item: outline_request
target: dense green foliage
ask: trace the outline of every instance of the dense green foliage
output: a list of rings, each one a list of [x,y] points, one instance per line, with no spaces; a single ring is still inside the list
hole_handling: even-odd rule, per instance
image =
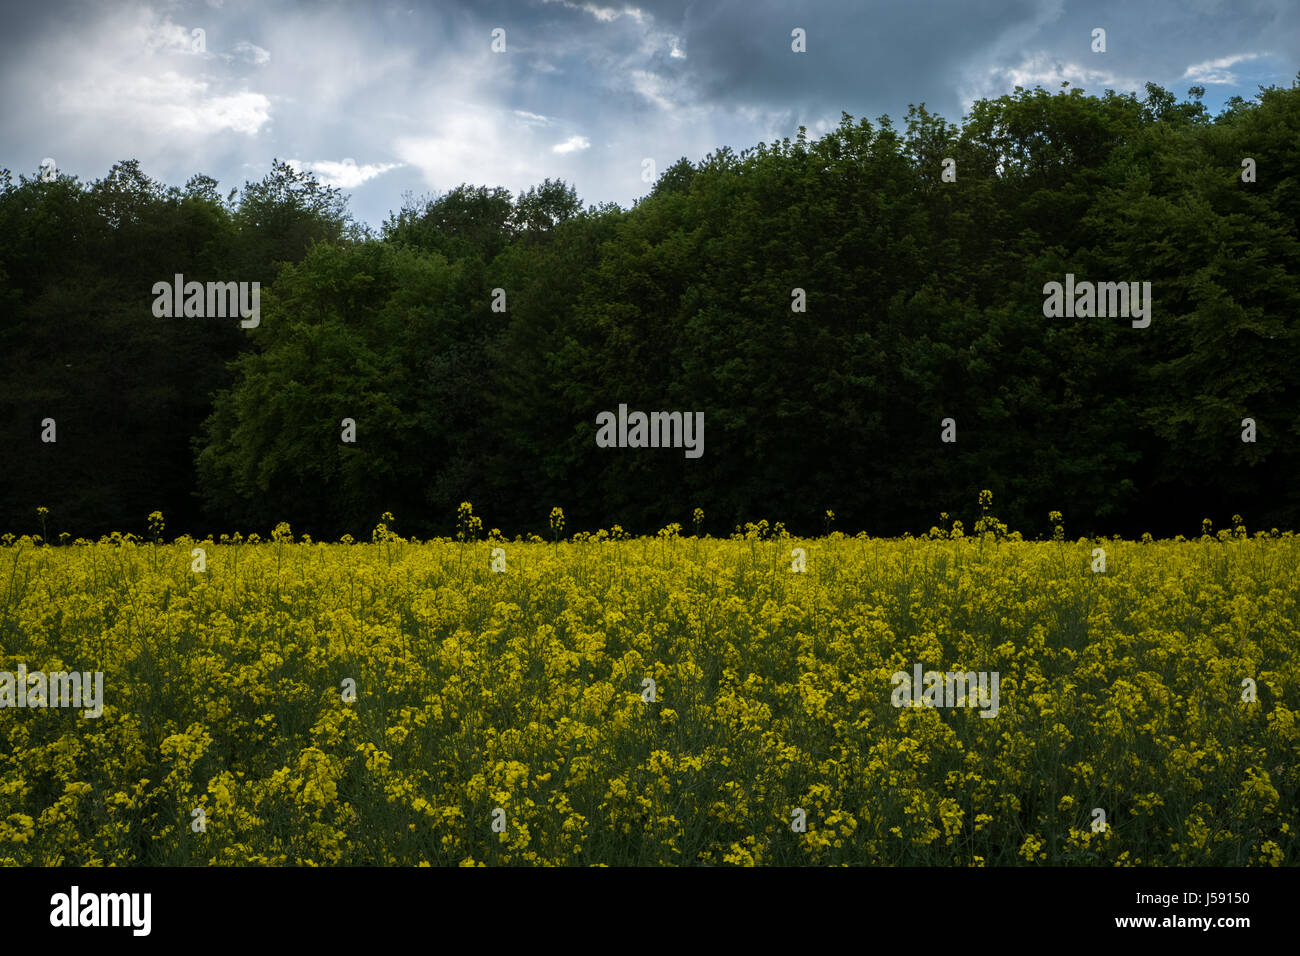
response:
[[[354,226],[339,195],[285,166],[223,202],[207,176],[167,191],[124,162],[98,183],[0,178],[0,448],[0,528],[31,532],[37,504],[51,508],[50,531],[135,530],[158,507],[175,530],[267,530],[281,519],[317,537],[364,533],[387,510],[407,534],[449,533],[457,502],[467,499],[505,533],[542,530],[550,507],[562,504],[574,529],[614,525],[650,531],[704,508],[708,531],[766,517],[810,533],[833,508],[842,530],[921,532],[991,488],[1012,528],[1045,533],[1048,510],[1061,509],[1072,532],[1187,533],[1240,512],[1252,527],[1300,525],[1300,234],[1300,87],[1270,89],[1211,118],[1194,87],[1187,102],[1151,85],[1144,96],[1032,90],[976,103],[960,128],[915,107],[902,128],[845,117],[834,132],[674,163],[634,208],[583,207],[570,187],[550,180],[522,195],[468,186],[401,208],[375,236]],[[190,279],[263,281],[261,326],[243,331],[235,320],[154,318],[150,287],[179,271]],[[1088,281],[1151,281],[1154,302],[1149,329],[1120,318],[1043,318],[1043,285],[1069,273]],[[618,408],[704,412],[705,451],[597,448],[595,416]],[[39,441],[45,417],[58,420],[58,443]],[[941,419],[956,419],[957,443],[940,442]],[[1256,419],[1258,442],[1240,440],[1244,417]],[[342,419],[356,420],[356,444],[340,441]],[[791,311],[794,288],[806,290],[807,312]],[[957,181],[940,181],[946,157],[956,160]],[[1245,157],[1256,161],[1257,182],[1241,181]]]

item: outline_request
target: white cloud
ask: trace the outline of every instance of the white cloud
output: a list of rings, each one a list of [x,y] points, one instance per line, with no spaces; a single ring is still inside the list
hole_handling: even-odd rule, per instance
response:
[[[532,113],[528,111],[515,109],[513,113],[521,119],[524,126],[549,126],[552,122],[549,118],[543,115]]]
[[[990,75],[999,77],[1012,86],[1019,86],[1027,89],[1039,86],[1049,89],[1060,86],[1062,82],[1090,89],[1109,86],[1113,88],[1116,83],[1116,76],[1112,71],[1092,69],[1076,63],[1052,59],[1048,54],[1040,53],[1023,61],[1017,66],[995,67],[990,70]]]
[[[294,159],[285,160],[289,165],[301,171],[305,170],[314,173],[322,184],[328,187],[339,187],[345,189],[352,189],[390,170],[398,168],[404,164],[398,163],[385,163],[358,165],[354,159],[349,157],[339,162],[327,160],[309,161],[305,162]]]
[[[1183,79],[1190,79],[1197,83],[1216,84],[1236,84],[1239,77],[1228,69],[1239,62],[1254,60],[1263,55],[1258,53],[1232,55],[1206,61],[1189,66],[1183,75]]]
[[[433,189],[445,190],[472,179],[475,184],[512,187],[526,186],[542,180],[545,163],[535,148],[529,149],[531,133],[521,133],[519,124],[510,118],[511,113],[487,106],[445,100],[440,104],[439,119],[436,131],[426,135],[398,136],[393,143],[392,150],[400,160],[420,171],[426,184]]]
[[[208,82],[167,71],[156,77],[115,73],[87,77],[58,87],[59,107],[63,112],[94,116],[99,121],[136,129],[181,131],[195,133],[217,134],[227,130],[248,135],[256,134],[270,121],[270,100],[260,93],[245,91],[228,94],[213,93]]]
[[[241,58],[254,65],[262,65],[270,61],[271,57],[270,52],[248,41],[240,41],[233,47],[233,55]]]
[[[643,70],[635,70],[631,72],[632,85],[635,92],[661,108],[667,110],[673,108],[673,103],[666,97],[667,85],[663,78],[653,73]]]
[[[151,54],[157,51],[191,52],[194,39],[192,29],[173,23],[168,16],[162,22],[143,25],[137,30],[137,35],[141,37],[144,49]]]
[[[579,135],[575,135],[567,140],[552,147],[553,152],[565,154],[590,148],[590,142],[586,137]]]
[[[1137,91],[1142,85],[1137,79],[1120,75],[1110,70],[1088,68],[1076,62],[1059,59],[1046,52],[1039,52],[1023,57],[1017,65],[988,67],[982,74],[964,83],[961,90],[963,109],[969,110],[976,99],[997,97],[1009,93],[1017,86],[1028,89],[1040,86],[1052,92],[1061,88],[1063,83],[1083,89],[1091,94],[1099,94],[1104,88],[1119,91]]]
[[[219,70],[221,61],[211,52],[195,53],[193,30],[142,4],[118,8],[110,18],[87,24],[79,32],[52,32],[28,52],[34,61],[61,63],[60,69],[40,81],[29,95],[43,113],[57,115],[60,123],[81,141],[97,143],[102,150],[148,159],[164,153],[173,156],[192,150],[199,153],[213,136],[231,132],[252,137],[267,128],[271,120],[272,99]],[[142,142],[158,148],[141,151]]]
[[[543,0],[547,3],[559,3],[567,8],[587,12],[601,22],[611,22],[623,16],[628,16],[640,24],[645,18],[645,13],[638,8],[627,6],[617,9],[613,7],[601,6],[590,2],[576,3],[571,0]]]

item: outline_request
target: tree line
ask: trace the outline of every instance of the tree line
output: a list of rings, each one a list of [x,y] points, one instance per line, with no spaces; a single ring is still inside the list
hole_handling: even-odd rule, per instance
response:
[[[673,163],[632,207],[583,205],[570,185],[549,179],[517,196],[502,188],[469,185],[405,202],[376,231],[355,223],[341,194],[283,163],[225,197],[207,175],[167,188],[127,160],[93,183],[0,173],[0,531],[37,532],[36,507],[49,507],[48,537],[141,530],[150,511],[164,511],[170,532],[267,531],[283,520],[316,538],[365,537],[384,511],[406,535],[451,534],[461,500],[506,534],[544,532],[551,507],[563,507],[571,530],[614,526],[647,533],[705,510],[703,529],[718,534],[760,517],[818,534],[832,509],[837,530],[923,534],[945,514],[972,522],[980,489],[991,489],[1001,519],[1030,536],[1051,533],[1048,511],[1063,511],[1068,533],[1176,535],[1241,514],[1251,529],[1298,525],[1300,445],[1300,79],[1209,114],[1196,87],[1183,99],[1149,83],[1145,95],[1031,89],[977,102],[959,126],[914,106],[902,125],[843,116],[836,130]],[[693,459],[671,449],[597,447],[596,417],[619,408],[703,412],[706,453]],[[154,282],[191,279],[261,282],[261,323],[152,315]],[[1069,275],[1095,282],[1151,282],[1150,326],[1112,317],[1044,317],[1044,285]]]

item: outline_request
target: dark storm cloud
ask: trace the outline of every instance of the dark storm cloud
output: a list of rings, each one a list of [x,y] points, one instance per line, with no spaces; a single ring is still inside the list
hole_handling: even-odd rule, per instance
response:
[[[795,7],[771,1],[729,0],[720,3],[694,5],[687,15],[684,31],[698,88],[704,98],[735,103],[759,103],[831,113],[889,107],[920,99],[957,105],[954,84],[963,65],[1019,25],[1031,24],[1042,15],[1041,4],[1027,0],[990,0],[946,6],[919,4],[843,4],[824,0]],[[791,54],[791,31],[798,26],[807,32],[807,55]]]

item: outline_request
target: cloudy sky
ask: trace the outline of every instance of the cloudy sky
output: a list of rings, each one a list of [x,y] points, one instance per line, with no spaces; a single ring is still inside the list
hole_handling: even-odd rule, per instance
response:
[[[116,160],[136,157],[152,177],[177,186],[199,171],[220,180],[223,193],[266,174],[274,157],[285,159],[344,189],[355,217],[376,226],[411,193],[418,197],[468,182],[521,190],[550,176],[572,182],[585,203],[612,201],[627,206],[649,189],[641,174],[647,157],[659,172],[683,155],[695,161],[723,143],[735,150],[796,134],[801,123],[814,135],[833,127],[842,112],[902,120],[909,104],[921,102],[956,123],[974,99],[1009,92],[1015,85],[1139,91],[1150,80],[1184,96],[1191,85],[1203,85],[1212,112],[1231,95],[1254,96],[1260,85],[1290,86],[1300,67],[1300,3],[1295,0],[944,0],[778,2],[774,0],[407,0],[401,3],[251,0],[4,2],[0,43],[4,124],[0,131],[0,166],[33,176],[45,156],[84,182],[102,177]],[[791,51],[793,29],[806,30],[806,53]],[[1106,30],[1106,52],[1092,52],[1093,31]]]

